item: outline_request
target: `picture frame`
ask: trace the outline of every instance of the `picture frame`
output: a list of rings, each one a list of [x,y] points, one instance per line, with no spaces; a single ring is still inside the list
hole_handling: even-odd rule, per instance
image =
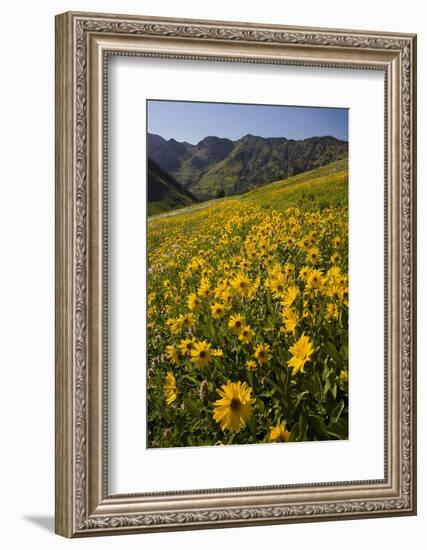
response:
[[[55,531],[64,537],[73,537],[302,522],[416,515],[416,35],[410,34],[310,28],[260,24],[69,12],[56,16],[56,429]],[[384,72],[384,174],[385,280],[384,449],[384,478],[302,484],[151,493],[110,494],[108,490],[108,297],[107,142],[108,56],[139,56],[143,58],[191,59],[206,63],[221,61],[248,64],[255,72],[259,64],[380,71]]]

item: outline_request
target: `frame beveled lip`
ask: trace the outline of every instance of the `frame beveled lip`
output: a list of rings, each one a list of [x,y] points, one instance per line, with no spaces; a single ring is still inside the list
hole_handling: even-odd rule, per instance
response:
[[[69,537],[101,534],[215,527],[414,514],[416,509],[415,350],[415,65],[416,36],[411,34],[279,26],[275,25],[68,12],[56,17],[56,258],[56,532]],[[385,156],[386,161],[386,305],[386,467],[384,480],[287,486],[279,488],[249,488],[134,495],[108,495],[106,483],[106,427],[105,250],[106,58],[113,54],[262,63],[278,63],[325,67],[370,68],[384,71],[386,86],[385,108],[386,130]]]

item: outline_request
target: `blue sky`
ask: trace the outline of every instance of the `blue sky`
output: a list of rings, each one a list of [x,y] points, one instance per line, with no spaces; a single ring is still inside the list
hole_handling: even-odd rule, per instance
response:
[[[263,137],[285,137],[291,139],[303,139],[308,137],[330,135],[348,141],[348,110],[339,108],[304,107],[216,103],[147,100],[148,129],[150,133],[158,134],[167,139],[173,138],[179,141],[185,141],[195,144],[205,137],[211,135],[236,140],[247,134],[251,134]]]

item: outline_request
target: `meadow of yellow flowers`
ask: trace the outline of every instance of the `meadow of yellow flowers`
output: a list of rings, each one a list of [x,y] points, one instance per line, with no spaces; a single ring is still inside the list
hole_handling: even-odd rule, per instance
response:
[[[147,376],[148,448],[346,439],[348,435],[348,212],[346,200],[324,202],[328,194],[323,192],[321,205],[316,198],[316,184],[321,180],[314,178],[264,189],[262,195],[222,199],[164,216],[150,218],[148,224],[148,360]],[[342,197],[347,194],[347,169],[323,174],[322,185],[340,187]]]

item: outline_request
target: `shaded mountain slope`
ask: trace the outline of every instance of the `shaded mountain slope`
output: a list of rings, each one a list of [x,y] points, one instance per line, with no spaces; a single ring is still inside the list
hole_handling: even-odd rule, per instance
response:
[[[159,164],[148,158],[147,173],[147,187],[148,215],[151,215],[187,206],[193,204],[196,200],[192,193],[186,189],[180,184],[168,173],[160,168]]]

